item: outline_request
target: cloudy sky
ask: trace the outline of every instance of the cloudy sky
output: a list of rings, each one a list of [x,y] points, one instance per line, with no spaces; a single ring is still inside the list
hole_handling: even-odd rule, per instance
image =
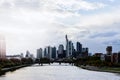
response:
[[[116,52],[120,51],[120,0],[0,0],[0,34],[5,35],[6,38],[7,54],[18,54],[22,52],[25,53],[26,50],[29,50],[30,52],[35,54],[37,48],[44,47],[49,45],[53,46],[57,46],[60,44],[65,44],[65,34],[68,34],[69,39],[73,41],[75,43],[76,41],[80,41],[83,45],[85,47],[89,47],[90,51],[90,52],[94,53],[95,52],[105,52],[105,49],[107,45],[111,45],[115,48],[113,48],[114,52]]]

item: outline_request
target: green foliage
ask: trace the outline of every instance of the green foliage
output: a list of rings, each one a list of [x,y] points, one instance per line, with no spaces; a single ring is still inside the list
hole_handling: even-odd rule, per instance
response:
[[[38,61],[41,63],[50,63],[50,59],[46,58],[42,58]]]
[[[120,64],[115,64],[111,62],[103,61],[101,61],[99,57],[92,56],[90,57],[84,58],[80,58],[75,61],[75,65],[85,65],[83,66],[87,65],[99,67],[106,67],[104,66],[111,67],[120,67]]]
[[[34,61],[30,58],[22,58],[21,61],[22,64],[32,64],[33,62]]]
[[[13,59],[0,59],[0,69],[3,68],[8,68],[21,65],[28,64],[32,64],[33,62],[34,61],[30,58],[26,59],[27,58],[22,58],[21,60],[12,58]]]

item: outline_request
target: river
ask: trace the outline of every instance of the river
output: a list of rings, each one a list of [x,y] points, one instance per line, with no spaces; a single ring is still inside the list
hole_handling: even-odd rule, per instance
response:
[[[12,72],[8,72],[4,75],[0,77],[0,80],[120,80],[120,74],[113,73],[103,72],[91,71],[79,68],[79,67],[74,66],[67,64],[63,64],[63,62],[60,66],[58,63],[53,63],[55,64],[47,65],[48,64],[41,66],[37,65],[37,64],[35,65],[23,68],[17,70]]]

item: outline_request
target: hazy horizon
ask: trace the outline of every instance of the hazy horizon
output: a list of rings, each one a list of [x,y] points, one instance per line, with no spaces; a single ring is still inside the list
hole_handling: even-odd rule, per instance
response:
[[[65,47],[65,35],[67,34],[69,39],[73,41],[74,45],[78,41],[82,43],[84,47],[88,47],[90,53],[101,52],[105,53],[106,51],[106,47],[110,45],[113,46],[113,52],[117,52],[120,51],[120,29],[119,31],[120,25],[120,9],[119,11],[120,5],[119,6],[120,2],[119,0],[68,0],[18,0],[0,0],[0,34],[5,36],[6,40],[6,44],[7,54],[16,54],[25,53],[27,49],[28,50],[35,55],[36,55],[36,49],[41,48],[43,48],[50,45],[58,47],[59,44],[63,44]]]

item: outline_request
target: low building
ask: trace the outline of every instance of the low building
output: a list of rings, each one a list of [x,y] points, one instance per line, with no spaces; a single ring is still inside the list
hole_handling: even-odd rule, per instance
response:
[[[120,63],[120,52],[118,52],[118,63]]]
[[[98,57],[102,57],[100,56],[103,55],[103,53],[96,53],[92,56]]]
[[[111,62],[116,63],[118,63],[118,53],[113,53],[111,57]]]
[[[105,56],[107,55],[103,54],[102,54],[100,58],[101,61],[105,61]]]
[[[17,59],[21,60],[23,57],[20,55],[7,55],[6,58],[9,59]]]
[[[87,48],[82,48],[82,53],[81,57],[88,57],[89,49]]]

